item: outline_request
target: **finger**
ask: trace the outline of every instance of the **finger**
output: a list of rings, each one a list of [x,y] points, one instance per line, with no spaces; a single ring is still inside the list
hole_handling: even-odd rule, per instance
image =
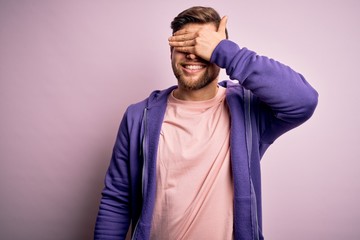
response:
[[[181,29],[179,30],[174,33],[173,32],[173,36],[181,35],[185,34],[190,33],[188,29]]]
[[[175,35],[168,38],[168,40],[172,42],[173,41],[184,41],[191,40],[195,38],[195,34],[193,33],[184,33],[180,35]]]
[[[192,46],[188,47],[175,47],[175,50],[179,52],[187,53],[191,53],[195,54],[195,48]]]
[[[217,32],[221,33],[225,33],[226,29],[227,21],[228,21],[228,17],[226,16],[224,16],[221,20],[219,25],[218,30]]]
[[[195,40],[188,40],[184,41],[169,41],[169,45],[173,47],[185,47],[194,46],[195,44]]]

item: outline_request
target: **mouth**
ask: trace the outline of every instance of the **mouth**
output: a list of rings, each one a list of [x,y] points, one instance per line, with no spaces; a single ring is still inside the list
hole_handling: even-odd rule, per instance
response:
[[[189,73],[196,73],[201,71],[206,68],[206,65],[204,64],[198,64],[200,63],[195,64],[189,63],[184,63],[186,64],[181,64],[182,68],[183,66],[184,71],[188,72]]]

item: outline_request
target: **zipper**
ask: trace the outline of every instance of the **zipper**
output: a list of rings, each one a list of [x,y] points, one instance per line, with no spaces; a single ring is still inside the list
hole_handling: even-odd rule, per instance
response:
[[[248,165],[250,170],[251,164],[251,160],[250,162],[251,157],[252,147],[252,134],[251,127],[252,129],[251,122],[251,111],[250,107],[251,103],[250,104],[251,95],[250,90],[244,89],[245,97],[245,109],[246,129],[246,138],[247,152],[249,160]]]
[[[147,108],[144,109],[144,110],[142,122],[141,127],[141,131],[143,134],[143,136],[141,142],[141,155],[143,159],[142,174],[142,199],[144,199],[145,189],[145,178],[146,160],[146,143],[147,137],[146,139],[147,133]],[[141,218],[142,213],[140,213],[140,215],[135,226],[134,232],[132,237],[131,240],[135,240],[135,238],[139,222]]]
[[[142,197],[144,197],[145,191],[145,175],[147,151],[146,144],[147,138],[147,108],[145,108],[144,111],[143,117],[142,124],[144,127],[143,133],[144,131],[144,133],[142,141],[142,151],[143,159],[142,176]]]
[[[249,170],[250,184],[251,190],[250,188],[251,200],[251,213],[253,229],[253,238],[256,240],[260,239],[259,238],[258,223],[257,210],[256,195],[251,176],[251,163],[252,141],[252,136],[251,115],[251,94],[250,90],[244,89],[245,101],[245,108],[246,132],[246,141],[248,157],[249,161],[248,164]]]

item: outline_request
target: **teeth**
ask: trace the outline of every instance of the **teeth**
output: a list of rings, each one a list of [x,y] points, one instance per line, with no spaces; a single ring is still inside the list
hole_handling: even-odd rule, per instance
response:
[[[185,65],[185,68],[192,70],[196,70],[201,69],[205,66],[199,65]]]

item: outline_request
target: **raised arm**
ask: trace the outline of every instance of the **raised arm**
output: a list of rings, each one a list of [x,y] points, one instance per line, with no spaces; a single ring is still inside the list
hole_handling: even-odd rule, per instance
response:
[[[169,40],[170,46],[174,47],[179,51],[194,54],[208,61],[212,62],[225,69],[230,78],[238,80],[243,87],[249,90],[263,103],[271,109],[270,118],[268,112],[260,116],[260,121],[266,121],[260,131],[262,141],[270,144],[279,136],[288,130],[297,126],[309,118],[313,113],[317,104],[318,94],[309,84],[302,75],[296,72],[289,67],[274,60],[266,57],[257,55],[256,53],[245,48],[240,48],[236,43],[225,39],[225,32],[227,20],[225,16],[221,21],[217,31],[213,31],[202,29],[196,32],[188,32],[181,30],[175,33]]]
[[[289,67],[272,59],[262,56],[257,55],[256,53],[245,48],[241,48],[235,43],[228,40],[223,40],[218,44],[213,53],[210,61],[225,69],[230,78],[238,80],[243,87],[250,90],[263,103],[269,107],[272,111],[269,120],[269,115],[260,115],[260,120],[267,121],[261,131],[261,140],[270,144],[280,135],[288,130],[297,126],[307,120],[313,113],[317,105],[318,95],[317,93],[304,78],[302,75],[296,72]]]

